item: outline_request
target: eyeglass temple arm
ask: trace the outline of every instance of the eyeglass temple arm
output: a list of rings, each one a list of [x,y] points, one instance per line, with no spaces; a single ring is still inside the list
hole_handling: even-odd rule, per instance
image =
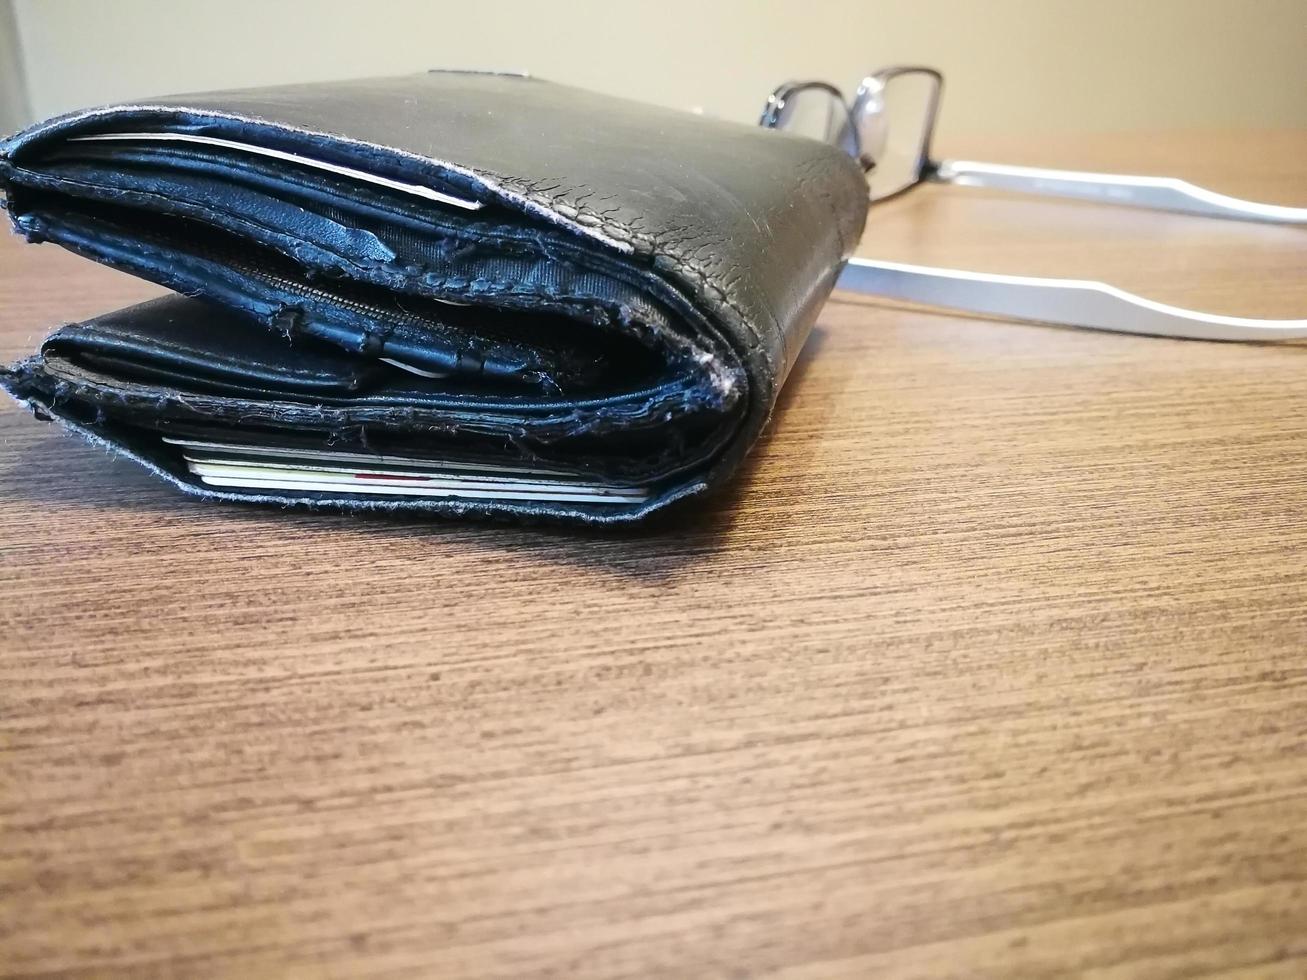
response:
[[[1024,321],[1135,334],[1216,341],[1275,341],[1307,339],[1307,320],[1266,320],[1208,314],[1161,304],[1097,281],[1008,276],[854,258],[849,260],[836,285],[838,289]]]
[[[1012,166],[959,160],[946,160],[930,164],[924,176],[933,182],[1062,197],[1229,219],[1289,224],[1307,224],[1307,209],[1258,203],[1220,194],[1176,178],[1119,175]]]

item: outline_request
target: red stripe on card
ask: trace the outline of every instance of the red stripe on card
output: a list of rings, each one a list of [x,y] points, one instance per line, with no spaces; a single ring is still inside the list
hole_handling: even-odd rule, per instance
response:
[[[353,474],[353,479],[380,480],[409,481],[421,482],[430,481],[432,477],[416,475],[408,475],[384,473],[357,473]]]

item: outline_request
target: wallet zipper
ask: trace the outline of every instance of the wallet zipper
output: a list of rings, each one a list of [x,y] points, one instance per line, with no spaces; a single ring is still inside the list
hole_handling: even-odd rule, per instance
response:
[[[397,311],[361,302],[253,267],[243,262],[233,261],[210,253],[209,257],[217,259],[242,274],[265,283],[293,296],[318,301],[369,320],[389,325],[392,329],[378,336],[362,327],[358,353],[371,355],[407,372],[426,378],[440,378],[456,373],[485,374],[486,359],[478,353],[450,350],[450,359],[427,361],[415,358],[407,350],[404,357],[387,356],[386,345],[390,333],[398,326],[411,326],[434,331],[441,326],[437,321],[401,310]]]
[[[411,326],[438,332],[441,325],[438,321],[402,310],[398,311],[348,298],[259,268],[225,250],[188,242],[185,250],[195,257],[212,261],[299,298],[314,300],[393,327]],[[519,376],[512,371],[486,372],[486,358],[479,353],[455,350],[449,345],[450,357],[442,361],[413,358],[408,351],[404,357],[383,357],[388,333],[380,337],[375,351],[368,351],[369,340],[376,336],[364,329],[358,354],[368,353],[401,369],[425,378],[442,377],[455,373],[462,373]],[[165,248],[177,248],[176,242],[167,236],[136,229],[133,234]],[[445,301],[431,297],[436,303]],[[452,306],[466,305],[450,302]]]

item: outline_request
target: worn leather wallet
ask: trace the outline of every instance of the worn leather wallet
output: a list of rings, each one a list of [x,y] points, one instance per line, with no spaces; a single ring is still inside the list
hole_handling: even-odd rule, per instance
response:
[[[246,501],[619,522],[635,520],[726,479],[760,434],[793,361],[863,228],[868,197],[861,169],[841,151],[819,142],[609,97],[522,76],[436,71],[419,75],[182,96],[76,112],[40,124],[0,144],[0,185],[17,232],[165,285],[179,294],[63,327],[47,338],[37,354],[2,371],[0,383],[35,412],[125,453],[191,493]]]

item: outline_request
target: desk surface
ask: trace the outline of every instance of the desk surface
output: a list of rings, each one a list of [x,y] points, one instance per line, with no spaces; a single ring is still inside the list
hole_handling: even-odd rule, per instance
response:
[[[976,321],[842,296],[828,306],[761,445],[728,491],[650,532],[626,536],[312,515],[196,502],[7,405],[0,420],[0,968],[198,975],[698,976],[1195,975],[1302,976],[1307,951],[1307,346],[1220,346]],[[1307,314],[1305,233],[934,188],[875,214],[864,254],[1006,272],[1098,277],[1165,301],[1251,315]],[[981,148],[1009,162],[1175,173],[1236,194],[1307,204],[1307,134],[1207,134]],[[0,241],[0,356],[26,354],[55,325],[144,298],[159,290],[58,251]]]

